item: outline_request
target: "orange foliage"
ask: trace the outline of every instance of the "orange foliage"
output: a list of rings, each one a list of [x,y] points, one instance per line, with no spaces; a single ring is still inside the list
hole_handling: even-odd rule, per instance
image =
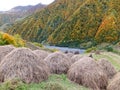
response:
[[[13,37],[6,33],[4,33],[3,36],[3,40],[5,40],[7,44],[12,43],[10,44],[16,45],[14,38],[15,37]]]
[[[115,16],[111,13],[110,15],[105,17],[99,28],[97,33],[96,34],[95,39],[99,42],[112,42],[118,40],[118,33],[116,24],[116,20]]]

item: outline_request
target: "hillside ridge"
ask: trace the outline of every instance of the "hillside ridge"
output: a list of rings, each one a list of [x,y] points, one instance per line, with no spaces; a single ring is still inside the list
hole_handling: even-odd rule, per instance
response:
[[[87,47],[95,45],[99,43],[105,42],[112,43],[118,42],[120,38],[119,34],[120,32],[119,28],[120,26],[119,22],[120,22],[119,16],[120,14],[118,11],[120,10],[119,4],[120,4],[118,0],[100,0],[102,1],[96,0],[98,1],[92,0],[84,0],[86,1],[80,0],[57,0],[40,11],[30,16],[25,18],[25,19],[15,23],[8,29],[8,33],[13,34],[19,33],[23,38],[30,41],[48,43],[52,45],[66,46],[81,47],[80,45],[83,43],[89,43],[89,45]],[[111,19],[111,20],[109,19],[110,17]]]

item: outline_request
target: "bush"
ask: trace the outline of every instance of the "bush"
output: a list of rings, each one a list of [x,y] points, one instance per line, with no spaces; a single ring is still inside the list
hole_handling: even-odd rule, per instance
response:
[[[17,34],[13,36],[9,35],[10,34],[0,32],[0,45],[7,45],[11,44],[17,47],[21,47],[25,46],[25,41]]]
[[[16,43],[14,37],[13,37],[10,35],[6,33],[4,33],[2,37],[3,41],[5,41],[5,44],[11,44],[16,45]]]
[[[21,37],[19,34],[15,34],[17,35],[14,35],[14,38],[16,42],[16,46],[19,47],[25,46],[25,42]]]
[[[113,50],[112,46],[106,46],[105,49],[106,50],[109,52],[113,52]]]

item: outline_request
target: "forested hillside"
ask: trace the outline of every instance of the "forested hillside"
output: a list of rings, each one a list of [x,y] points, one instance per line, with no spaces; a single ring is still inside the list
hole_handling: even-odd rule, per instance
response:
[[[114,43],[119,41],[120,37],[120,1],[118,0],[54,0],[56,1],[45,8],[34,14],[28,17],[27,17],[23,20],[17,22],[12,25],[13,26],[8,28],[8,33],[13,34],[19,33],[24,39],[32,41],[41,42],[46,42],[52,45],[70,46],[80,47],[80,44],[84,43],[88,43],[89,45],[90,46],[98,44],[102,42]]]

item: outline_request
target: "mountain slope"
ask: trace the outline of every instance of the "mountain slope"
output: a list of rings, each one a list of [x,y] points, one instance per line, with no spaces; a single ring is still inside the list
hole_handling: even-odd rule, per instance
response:
[[[21,15],[32,14],[33,12],[37,12],[36,11],[41,9],[45,7],[46,5],[40,3],[36,5],[20,6],[17,6],[6,12],[7,13],[16,13]]]
[[[80,42],[81,43],[84,43],[90,41],[94,44],[104,42],[115,42],[119,40],[120,36],[120,28],[119,30],[120,24],[120,12],[119,14],[120,8],[120,4],[119,0],[72,0],[56,0],[56,1],[47,7],[40,11],[30,16],[19,22],[14,23],[12,27],[9,28],[8,32],[12,34],[18,33],[21,34],[22,37],[27,40],[41,42],[47,42],[53,45],[57,45],[70,46],[70,45],[79,47]]]
[[[47,5],[40,4],[38,4],[34,6],[30,5],[26,6],[19,6],[15,7],[8,11],[2,12],[0,12],[0,26],[7,23],[11,23],[15,22],[15,21],[25,17],[26,16],[27,16],[35,12],[39,9],[39,10],[45,7]]]

